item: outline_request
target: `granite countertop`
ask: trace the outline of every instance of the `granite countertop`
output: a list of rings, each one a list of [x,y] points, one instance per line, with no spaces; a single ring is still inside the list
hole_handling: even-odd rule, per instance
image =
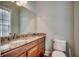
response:
[[[2,53],[15,48],[28,43],[38,39],[43,37],[45,36],[32,36],[30,37],[26,37],[18,39],[15,40],[8,43],[4,45],[1,45],[0,48],[0,52]]]

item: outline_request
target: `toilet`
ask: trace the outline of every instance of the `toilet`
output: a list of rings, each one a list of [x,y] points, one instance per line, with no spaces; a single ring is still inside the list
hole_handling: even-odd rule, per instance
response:
[[[51,55],[53,56],[51,57],[66,57],[65,53],[64,53],[66,50],[66,40],[64,40],[54,39],[53,42],[53,50],[54,50]]]

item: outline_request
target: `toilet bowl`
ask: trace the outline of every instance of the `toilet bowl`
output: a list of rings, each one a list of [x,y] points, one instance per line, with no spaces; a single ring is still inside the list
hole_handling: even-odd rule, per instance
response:
[[[52,57],[66,57],[65,53],[64,53],[66,50],[66,41],[64,40],[55,39],[53,40],[54,44],[53,42],[53,47],[54,51],[52,53]]]
[[[65,53],[61,51],[53,51],[52,53],[52,57],[66,57]]]

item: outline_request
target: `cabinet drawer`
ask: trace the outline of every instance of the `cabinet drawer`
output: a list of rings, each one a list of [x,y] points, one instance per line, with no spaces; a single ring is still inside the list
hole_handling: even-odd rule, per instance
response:
[[[43,37],[39,39],[39,43],[43,42],[45,39],[44,37]]]
[[[38,47],[39,45],[39,50],[45,47],[45,43],[43,42],[42,41],[40,45],[40,42],[39,44]]]
[[[31,42],[28,44],[27,45],[27,49],[30,49],[38,44],[38,43],[37,39],[36,41]]]
[[[39,55],[38,52],[38,47],[36,46],[34,47],[28,51],[28,57],[35,57]]]

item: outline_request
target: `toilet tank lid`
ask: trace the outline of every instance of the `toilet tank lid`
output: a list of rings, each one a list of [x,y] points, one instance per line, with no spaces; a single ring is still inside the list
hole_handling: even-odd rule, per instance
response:
[[[61,42],[66,43],[66,40],[54,39],[53,41],[57,42]]]

